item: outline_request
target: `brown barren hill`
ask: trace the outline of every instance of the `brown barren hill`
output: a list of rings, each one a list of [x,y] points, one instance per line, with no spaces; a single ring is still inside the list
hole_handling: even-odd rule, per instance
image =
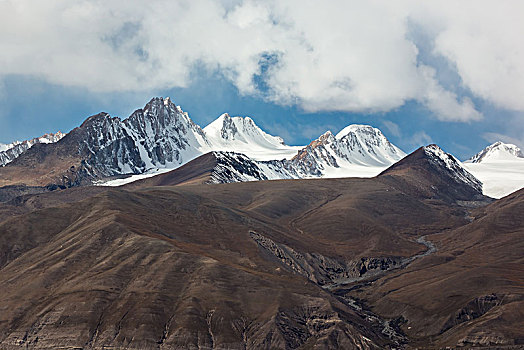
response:
[[[287,180],[209,185],[199,184],[215,166],[213,156],[205,155],[172,172],[119,188],[110,189],[86,187],[80,192],[70,190],[28,195],[8,205],[25,210],[0,222],[0,348],[171,349],[203,348],[260,349],[335,349],[432,348],[466,346],[518,347],[522,342],[523,285],[522,252],[522,191],[490,204],[472,179],[438,151],[428,153],[422,148],[376,178]]]

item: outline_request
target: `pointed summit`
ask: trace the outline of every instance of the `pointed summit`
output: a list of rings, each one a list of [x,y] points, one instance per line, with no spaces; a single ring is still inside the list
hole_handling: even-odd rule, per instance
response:
[[[335,137],[329,129],[316,140],[313,142],[317,141],[318,143],[325,144],[331,143],[335,141],[336,139]]]
[[[393,182],[404,191],[413,193],[414,192],[424,197],[429,198],[440,199],[451,202],[462,201],[470,201],[481,200],[485,198],[482,194],[482,183],[464,168],[460,162],[450,154],[446,153],[438,145],[433,144],[423,147],[421,147],[381,173],[379,177],[389,182]]]
[[[482,163],[501,160],[513,160],[519,158],[524,159],[524,154],[521,149],[517,146],[513,144],[507,144],[500,141],[494,143],[472,157],[466,162],[473,163]]]
[[[265,132],[259,127],[255,123],[250,117],[232,117],[228,114],[224,113],[214,121],[208,125],[203,129],[214,150],[219,151],[231,151],[243,153],[257,160],[269,160],[291,158],[298,148],[286,145],[281,137],[271,135]]]
[[[259,128],[251,118],[247,117],[231,117],[228,113],[224,113],[214,121],[204,128],[205,133],[211,138],[219,142],[224,140],[229,141],[237,141],[245,143],[257,142],[260,145],[280,145],[284,144],[282,138],[269,135]]]
[[[380,130],[369,125],[359,124],[351,124],[342,129],[336,136],[337,139],[340,139],[347,135],[351,133],[356,134],[378,135],[382,135],[382,134]]]
[[[487,147],[465,162],[464,166],[480,180],[484,183],[483,190],[485,194],[495,198],[500,198],[520,189],[524,186],[524,155],[521,149],[515,145],[511,144],[506,144],[499,141]]]
[[[353,124],[346,127],[339,132],[336,136],[339,146],[339,155],[350,163],[368,165],[387,166],[399,160],[405,156],[404,152],[390,142],[379,129],[366,125]]]

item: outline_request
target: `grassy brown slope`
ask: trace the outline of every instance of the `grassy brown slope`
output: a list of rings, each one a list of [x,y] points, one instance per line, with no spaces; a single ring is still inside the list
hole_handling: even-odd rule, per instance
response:
[[[524,267],[524,216],[524,191],[521,190],[474,213],[478,218],[466,226],[430,236],[429,240],[436,241],[439,251],[414,263],[405,270],[393,273],[371,284],[351,293],[355,296],[364,299],[372,305],[375,311],[387,317],[403,315],[407,322],[403,327],[408,335],[425,345],[430,336],[435,346],[477,345],[492,346],[524,344]]]
[[[179,185],[202,184],[209,181],[211,173],[217,165],[217,160],[212,152],[203,155],[180,167],[167,173],[144,179],[132,182],[122,187],[128,190],[148,187],[161,186],[174,186]]]
[[[455,345],[469,341],[519,341],[521,324],[522,246],[521,196],[512,196],[471,213],[432,194],[420,193],[420,188],[429,189],[423,165],[404,180],[401,173],[370,179],[333,179],[274,181],[198,186],[187,185],[206,177],[206,165],[212,166],[212,159],[199,158],[202,163],[121,189],[114,189],[81,202],[32,212],[0,224],[4,258],[0,273],[0,285],[7,286],[7,293],[0,297],[0,344],[5,347],[19,344],[44,348],[59,345],[89,347],[112,345],[134,348],[191,347],[304,348],[321,347],[350,348],[368,343],[362,335],[383,348],[388,342],[364,317],[306,278],[320,281],[318,271],[302,270],[293,265],[309,257],[321,256],[327,263],[319,267],[337,272],[328,259],[354,264],[366,258],[407,257],[424,251],[426,247],[413,241],[422,234],[432,234],[429,239],[437,243],[439,251],[380,277],[371,277],[377,281],[351,291],[351,295],[365,300],[376,312],[389,319],[406,318],[402,328],[419,345]],[[75,192],[61,191],[63,198],[53,199],[53,193],[30,196],[21,202],[28,209],[75,200]],[[279,248],[271,251],[257,243],[250,232],[257,232]],[[468,225],[468,214],[477,219]],[[490,238],[493,230],[501,234]]]
[[[249,227],[243,217],[228,209],[192,193],[169,190],[152,193],[136,193],[114,190],[74,205],[65,206],[60,209],[61,221],[49,215],[52,209],[42,210],[1,226],[2,237],[18,243],[30,240],[34,237],[44,237],[37,246],[21,246],[20,255],[7,257],[1,270],[0,284],[5,287],[0,299],[3,310],[0,321],[0,344],[7,349],[22,345],[38,348],[53,348],[59,346],[98,347],[105,345],[122,346],[130,348],[189,347],[275,348],[320,346],[349,348],[386,345],[387,341],[351,310],[317,286],[298,275],[290,273],[279,263],[266,257],[248,235]],[[34,225],[37,217],[42,225]]]
[[[103,187],[74,187],[69,189],[50,191],[43,189],[41,193],[32,194],[25,190],[21,191],[22,194],[16,194],[8,196],[9,200],[4,202],[0,201],[0,222],[11,218],[17,215],[25,214],[35,210],[56,207],[60,206],[66,203],[78,202],[83,199],[91,197],[106,191],[111,188]],[[0,193],[4,188],[0,188]]]
[[[286,180],[189,187],[185,190],[195,193],[246,214],[268,225],[276,225],[283,236],[306,249],[316,248],[327,254],[340,254],[348,256],[361,256],[369,249],[384,253],[394,253],[409,256],[425,248],[421,245],[411,242],[414,236],[430,233],[435,233],[447,228],[460,226],[466,223],[465,212],[457,208],[434,205],[407,195],[377,179],[364,179],[349,178],[341,179]],[[326,246],[320,243],[326,240]]]
[[[423,250],[421,246],[398,234],[387,225],[391,217],[382,215],[397,206],[400,193],[389,187],[378,187],[375,180],[346,179],[341,180],[287,181],[260,182],[206,186],[152,187],[131,192],[115,189],[78,203],[40,210],[8,221],[0,226],[1,235],[9,248],[17,247],[4,258],[0,284],[9,286],[0,303],[6,311],[1,322],[4,344],[34,344],[38,336],[40,347],[55,345],[84,346],[111,344],[141,348],[159,342],[176,346],[210,346],[211,342],[240,347],[244,336],[253,341],[252,349],[268,345],[279,348],[309,345],[351,347],[363,341],[362,334],[382,347],[388,342],[350,309],[303,277],[292,273],[287,266],[261,249],[248,234],[252,229],[299,252],[312,252],[343,260],[357,259],[361,256],[397,254],[409,256]],[[366,225],[348,225],[348,220],[363,215],[366,224],[375,225],[372,231],[365,231]],[[414,218],[424,213],[416,210],[421,203],[406,201]],[[429,206],[428,225],[435,224],[434,231],[441,228]],[[340,208],[335,216],[326,215],[325,206]],[[367,212],[375,195],[377,201],[372,212]],[[55,192],[63,196],[76,190]],[[343,206],[354,207],[344,214]],[[309,229],[309,222],[315,222],[316,227]],[[375,223],[383,216],[385,221]],[[54,196],[50,193],[37,196]]]

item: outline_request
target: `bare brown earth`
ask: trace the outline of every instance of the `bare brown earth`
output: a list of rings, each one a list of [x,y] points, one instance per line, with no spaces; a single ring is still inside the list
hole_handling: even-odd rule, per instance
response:
[[[198,185],[206,179],[205,165],[213,161],[205,158],[191,166],[123,188],[85,187],[14,197],[0,206],[0,349],[32,348],[37,349],[75,348],[184,349],[329,349],[431,348],[473,346],[517,348],[524,343],[524,311],[523,224],[524,190],[488,205],[485,199],[472,197],[478,209],[452,202],[457,192],[462,204],[467,197],[464,189],[432,190],[423,162],[409,170],[409,177],[393,171],[373,179],[329,179],[273,181],[216,185]],[[415,241],[424,234],[439,250],[411,261],[409,257],[424,253],[428,247]]]
[[[436,253],[414,262],[403,270],[393,271],[386,276],[367,283],[360,282],[345,286],[335,293],[363,299],[376,312],[385,317],[402,317],[401,328],[416,345],[423,346],[431,342],[435,347],[478,346],[490,346],[497,348],[514,345],[524,346],[524,215],[524,190],[521,190],[486,207],[473,211],[472,222],[456,229],[444,231],[428,237],[439,248]]]
[[[133,189],[157,186],[174,186],[179,185],[202,184],[209,182],[211,174],[217,164],[217,160],[213,153],[207,153],[180,167],[173,171],[153,177],[147,178],[126,184],[124,188],[129,189]]]

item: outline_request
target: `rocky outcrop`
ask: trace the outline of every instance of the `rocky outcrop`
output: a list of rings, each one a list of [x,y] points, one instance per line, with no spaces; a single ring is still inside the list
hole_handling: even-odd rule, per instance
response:
[[[490,294],[476,298],[472,300],[459,310],[446,321],[441,331],[441,333],[445,332],[453,327],[462,323],[476,319],[480,317],[486,313],[494,307],[502,304],[502,297],[498,295],[494,294]]]
[[[318,284],[327,288],[340,283],[346,283],[369,277],[374,276],[386,271],[403,266],[405,259],[398,257],[365,257],[351,261],[341,261],[316,253],[302,253],[284,244],[276,242],[256,232],[251,231],[250,236],[260,247],[264,249],[280,261],[285,266],[296,273],[301,275]]]
[[[277,330],[282,336],[284,340],[286,349],[298,349],[311,339],[317,339],[317,343],[324,345],[327,348],[342,348],[371,349],[380,348],[377,344],[373,342],[368,338],[359,334],[349,326],[347,320],[343,320],[340,314],[330,309],[324,308],[319,305],[310,305],[312,306],[292,309],[280,309],[275,318],[275,322]]]

